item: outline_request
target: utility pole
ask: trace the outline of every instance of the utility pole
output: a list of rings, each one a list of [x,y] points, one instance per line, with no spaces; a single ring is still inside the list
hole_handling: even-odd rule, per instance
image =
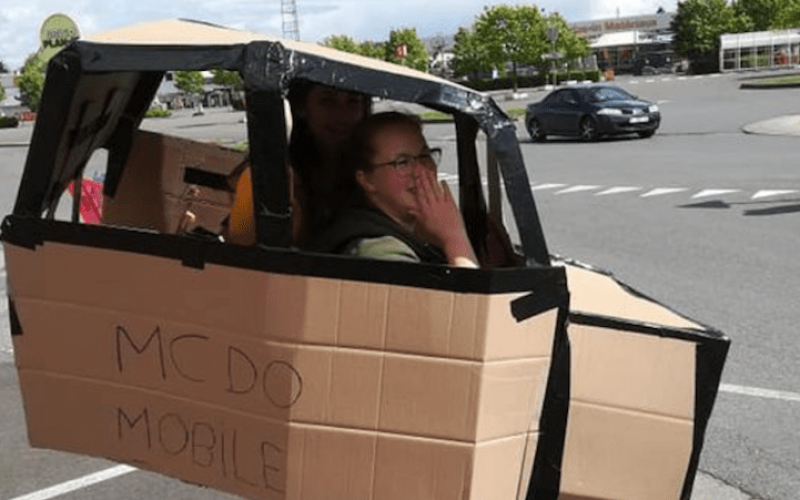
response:
[[[288,39],[299,41],[299,26],[297,13],[296,0],[281,0],[282,26],[283,36]]]

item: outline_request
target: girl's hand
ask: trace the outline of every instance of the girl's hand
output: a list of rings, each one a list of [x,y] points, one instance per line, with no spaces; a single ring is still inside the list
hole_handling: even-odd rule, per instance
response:
[[[435,171],[421,166],[415,169],[416,194],[418,211],[413,213],[415,220],[415,231],[417,235],[442,249],[452,265],[476,267],[477,260],[466,233],[462,217],[448,186],[445,182],[437,183]]]

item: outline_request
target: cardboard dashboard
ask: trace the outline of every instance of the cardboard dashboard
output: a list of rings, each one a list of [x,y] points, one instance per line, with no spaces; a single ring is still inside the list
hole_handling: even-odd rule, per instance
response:
[[[0,235],[5,253],[12,335],[31,445],[107,458],[252,499],[385,499],[688,500],[729,343],[721,333],[685,317],[616,281],[610,274],[579,263],[553,260],[546,246],[512,120],[487,96],[428,74],[315,46],[188,21],[166,21],[109,32],[75,42],[51,60],[35,130],[13,213],[4,219]],[[295,78],[416,104],[454,115],[459,163],[459,200],[471,238],[481,241],[487,215],[475,137],[482,130],[500,175],[489,173],[489,198],[498,194],[500,177],[519,232],[523,265],[512,268],[474,270],[307,253],[290,247],[291,219],[285,164],[287,146],[283,96]],[[257,246],[239,246],[176,231],[190,191],[192,210],[205,229],[218,231],[231,210],[231,194],[223,180],[241,163],[243,154],[221,147],[138,130],[166,70],[238,70],[245,83]],[[102,224],[82,224],[78,216],[79,189],[70,222],[52,218],[58,201],[98,147],[108,151]]]

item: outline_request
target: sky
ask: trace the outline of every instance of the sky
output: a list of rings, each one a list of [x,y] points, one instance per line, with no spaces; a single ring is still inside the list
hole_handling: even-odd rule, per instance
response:
[[[77,25],[81,33],[85,35],[143,22],[172,18],[194,19],[245,30],[280,36],[282,32],[281,0],[264,0],[260,2],[248,0],[104,0],[2,0],[0,8],[0,59],[9,69],[19,69],[29,54],[39,49],[39,31],[44,20],[51,14],[60,13],[69,16]],[[301,41],[320,42],[330,35],[346,35],[358,41],[385,41],[392,29],[414,27],[420,37],[454,34],[458,28],[471,26],[486,5],[520,3],[489,0],[296,0]],[[619,16],[623,17],[655,13],[659,6],[670,12],[677,8],[677,0],[541,0],[535,3],[547,14],[558,11],[568,22],[586,21]]]

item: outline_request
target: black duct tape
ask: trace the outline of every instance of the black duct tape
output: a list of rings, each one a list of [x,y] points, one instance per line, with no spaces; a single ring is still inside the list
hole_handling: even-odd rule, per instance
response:
[[[0,231],[0,240],[28,249],[33,250],[43,242],[43,237],[36,221],[32,219],[30,224],[26,223],[26,218],[7,216],[3,221]]]
[[[571,379],[571,351],[567,329],[569,310],[569,297],[567,294],[558,315],[552,353],[551,363],[539,426],[539,437],[527,494],[526,500],[559,500],[562,466],[570,401]]]
[[[11,336],[16,336],[24,334],[21,326],[14,302],[9,298],[8,301],[9,302],[8,306],[10,322],[10,328]]]

